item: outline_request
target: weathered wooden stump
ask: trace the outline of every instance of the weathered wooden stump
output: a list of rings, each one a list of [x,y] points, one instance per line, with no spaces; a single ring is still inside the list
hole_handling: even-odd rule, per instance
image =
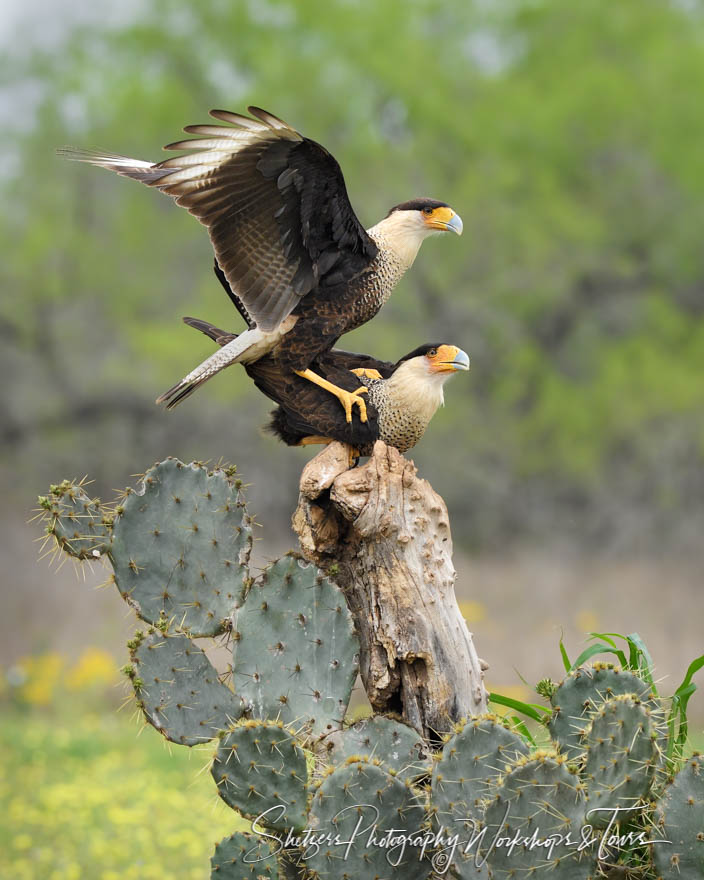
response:
[[[304,555],[324,570],[344,591],[355,620],[361,643],[360,673],[374,711],[399,713],[424,736],[435,738],[460,718],[488,711],[482,671],[487,667],[478,657],[455,597],[451,534],[446,506],[427,481],[418,478],[415,465],[393,448],[378,441],[366,465],[350,469],[347,446],[333,442],[306,465],[301,475],[299,503],[292,520]]]

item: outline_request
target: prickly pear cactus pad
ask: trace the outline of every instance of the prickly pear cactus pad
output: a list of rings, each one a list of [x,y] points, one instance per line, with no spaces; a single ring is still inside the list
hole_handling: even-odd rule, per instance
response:
[[[447,739],[441,755],[434,765],[432,776],[432,803],[437,823],[450,827],[460,827],[457,822],[480,819],[483,812],[483,802],[489,795],[489,781],[499,776],[517,759],[528,754],[529,750],[524,740],[495,715],[487,715],[474,718],[458,725],[455,734]]]
[[[125,670],[132,681],[138,701],[148,722],[173,743],[191,746],[213,739],[219,732],[231,726],[241,715],[241,701],[218,678],[218,674],[203,651],[183,634],[167,635],[156,629],[145,636],[139,632],[129,644],[132,665]]]
[[[585,823],[586,796],[580,779],[567,768],[566,758],[549,749],[518,760],[491,788],[491,800],[485,812],[486,835],[482,845],[482,854],[487,853],[492,875],[497,880],[526,876],[544,876],[554,880],[585,880],[596,876],[596,856],[590,848],[579,854],[577,846],[567,846],[565,837],[568,833],[577,844],[581,841],[580,830]],[[543,844],[537,846],[531,842],[532,835]]]
[[[586,752],[586,761],[581,775],[588,787],[590,802],[589,822],[596,827],[608,826],[614,808],[619,808],[619,821],[631,818],[642,808],[653,781],[658,756],[655,731],[651,722],[651,713],[647,706],[631,695],[622,695],[605,701],[595,713],[582,738],[582,744]],[[594,812],[595,808],[604,812]]]
[[[298,728],[305,726],[313,733],[320,734],[340,726],[346,710],[358,668],[359,645],[354,630],[352,618],[340,589],[323,577],[315,566],[304,564],[296,555],[288,555],[276,561],[252,585],[244,604],[237,608],[233,616],[233,689],[244,698],[250,712],[257,718],[277,718]]]
[[[606,700],[614,696],[632,694],[642,701],[647,702],[652,711],[657,710],[656,700],[650,698],[650,685],[630,672],[622,670],[613,664],[597,663],[592,666],[583,666],[573,671],[564,679],[551,697],[553,711],[548,726],[552,739],[558,743],[563,754],[574,761],[583,753],[582,735],[597,707]]]
[[[402,839],[423,837],[424,805],[418,794],[409,784],[390,774],[377,761],[361,758],[352,758],[326,776],[318,786],[313,796],[309,818],[310,828],[329,838],[311,851],[307,864],[321,880],[365,880],[400,877],[406,880],[425,880],[431,870],[430,857],[421,859],[417,840]]]
[[[108,549],[111,539],[112,516],[101,509],[99,500],[89,498],[83,488],[83,484],[64,480],[62,483],[50,486],[50,495],[39,497],[38,502],[43,513],[42,518],[47,521],[47,533],[55,538],[59,548],[68,554],[81,560],[98,558]]]
[[[704,757],[696,752],[682,767],[671,783],[666,787],[655,815],[655,825],[650,836],[655,840],[665,840],[671,843],[653,843],[652,850],[658,878],[665,880],[700,880],[704,875]]]
[[[110,554],[119,590],[144,620],[155,625],[164,617],[193,636],[212,636],[223,632],[236,601],[241,598],[248,575],[247,565],[251,547],[251,527],[244,503],[232,478],[220,469],[210,472],[200,464],[185,465],[176,459],[168,459],[147,471],[138,490],[129,492],[123,503],[117,507]]]
[[[307,765],[305,753],[299,740],[279,722],[247,720],[240,722],[222,735],[211,769],[220,797],[230,806],[253,820],[266,813],[259,824],[284,831],[290,828],[299,829],[305,827],[307,819]]]
[[[322,749],[328,761],[333,764],[340,764],[352,756],[364,756],[380,760],[386,769],[394,770],[401,779],[411,779],[429,771],[429,762],[425,755],[425,744],[415,729],[406,724],[382,715],[377,715],[360,721],[342,730],[333,732],[322,741]]]
[[[285,880],[286,874],[279,870],[279,864],[274,851],[275,844],[261,836],[244,832],[237,832],[217,843],[211,861],[211,880]]]

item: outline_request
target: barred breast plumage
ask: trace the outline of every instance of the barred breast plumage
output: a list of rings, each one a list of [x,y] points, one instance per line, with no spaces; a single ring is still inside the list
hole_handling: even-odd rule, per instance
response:
[[[362,383],[368,388],[368,399],[378,411],[379,439],[403,452],[413,447],[423,436],[435,412],[442,401],[442,392],[426,405],[410,405],[405,395],[397,393],[391,380],[363,379]],[[363,455],[371,455],[371,445],[359,451]]]

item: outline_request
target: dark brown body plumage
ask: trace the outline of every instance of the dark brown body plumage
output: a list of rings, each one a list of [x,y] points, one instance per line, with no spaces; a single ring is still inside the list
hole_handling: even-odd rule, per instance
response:
[[[373,405],[367,405],[368,422],[362,422],[356,412],[349,424],[337,399],[318,386],[282,367],[280,360],[271,354],[243,366],[258,389],[278,405],[277,409],[272,411],[272,418],[266,429],[288,445],[299,445],[304,438],[313,435],[327,436],[356,446],[372,444],[379,436],[377,413]],[[396,366],[392,363],[380,361],[370,356],[334,349],[319,356],[313,363],[313,368],[322,376],[345,390],[352,392],[362,385],[362,380],[350,370],[361,368],[372,369],[389,376]],[[236,338],[235,334],[220,330],[208,322],[193,318],[183,318],[186,323],[206,334],[221,346]]]
[[[297,446],[313,435],[347,443],[356,448],[361,455],[369,455],[374,442],[380,439],[403,452],[415,445],[421,437],[442,399],[441,382],[427,382],[423,371],[412,372],[412,365],[444,347],[440,344],[424,344],[394,363],[379,360],[368,355],[333,349],[319,356],[313,363],[318,374],[348,391],[354,391],[362,385],[367,387],[367,422],[362,422],[356,413],[348,423],[337,400],[323,389],[282,368],[278,359],[270,354],[244,367],[260,391],[278,404],[266,429],[288,445]],[[204,333],[222,346],[237,337],[199,319],[185,318],[186,323]],[[355,374],[352,370],[376,371],[382,378],[372,378]],[[405,381],[397,381],[405,371]]]

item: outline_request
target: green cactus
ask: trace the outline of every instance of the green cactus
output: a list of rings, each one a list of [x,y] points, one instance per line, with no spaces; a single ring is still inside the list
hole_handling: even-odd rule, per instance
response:
[[[387,769],[394,770],[400,779],[412,779],[428,772],[429,764],[426,755],[426,745],[415,729],[395,719],[381,715],[377,715],[362,720],[342,730],[335,731],[321,741],[324,758],[333,765],[340,764],[354,756],[362,756],[379,759]]]
[[[589,848],[580,853],[577,846],[568,845],[567,835],[578,844],[580,840],[580,830],[584,824],[587,804],[584,785],[579,778],[567,765],[567,759],[554,750],[540,750],[514,762],[503,776],[490,785],[490,800],[485,813],[486,834],[482,843],[482,854],[487,854],[493,878],[501,880],[530,874],[531,869],[538,877],[543,873],[552,880],[584,880],[595,877],[597,872],[596,856]],[[542,841],[544,845],[535,845],[534,841]]]
[[[424,805],[419,794],[411,785],[385,770],[377,759],[351,758],[328,774],[317,786],[312,801],[309,819],[310,828],[340,836],[338,842],[325,842],[311,851],[307,864],[320,880],[365,880],[403,876],[405,880],[425,880],[432,867],[429,859],[420,859],[420,847],[408,842],[402,850],[401,846],[384,845],[392,828],[397,840],[401,835],[419,832],[424,818]]]
[[[51,486],[49,495],[38,498],[42,519],[47,522],[46,530],[47,534],[53,536],[59,549],[76,558],[82,560],[98,558],[109,549],[111,541],[112,514],[101,508],[99,500],[90,498],[83,489],[84,484],[65,480],[61,484]]]
[[[305,863],[301,857],[301,851],[294,847],[281,850],[278,856],[280,877],[280,880],[307,880],[309,877],[305,869]]]
[[[282,849],[279,843],[270,839],[250,832],[236,832],[217,843],[211,861],[211,880],[302,880],[303,874],[299,867],[300,853],[296,850]]]
[[[524,740],[495,715],[487,715],[473,718],[458,725],[453,735],[448,738],[434,766],[432,776],[432,801],[437,823],[455,828],[459,822],[470,822],[480,819],[483,813],[483,802],[488,796],[489,782],[504,773],[507,765],[528,754],[529,750]]]
[[[286,875],[281,869],[275,853],[277,845],[266,838],[251,833],[237,832],[217,843],[211,861],[211,880],[285,880]]]
[[[695,752],[684,764],[675,777],[666,787],[655,814],[655,825],[652,831],[652,847],[653,859],[658,876],[664,880],[700,880],[704,875],[704,756]]]
[[[491,714],[472,718],[457,725],[454,733],[446,738],[442,753],[438,755],[432,771],[430,810],[437,828],[441,826],[450,834],[459,833],[463,844],[456,848],[452,856],[453,869],[459,880],[477,880],[488,876],[488,867],[477,854],[476,846],[466,849],[482,819],[490,781],[499,777],[512,762],[529,751],[525,741],[515,733],[497,716]]]
[[[340,588],[323,578],[318,569],[292,554],[275,561],[252,585],[244,603],[238,606],[233,616],[233,683],[235,692],[243,697],[251,714],[259,718],[276,718],[319,735],[341,726],[357,673],[359,646],[354,630],[352,618]]]
[[[619,821],[631,819],[642,809],[653,782],[658,756],[656,741],[657,734],[651,721],[650,708],[632,695],[621,695],[607,700],[597,709],[582,736],[582,745],[587,754],[581,775],[588,787],[590,802],[589,822],[596,827],[608,825],[612,809],[619,808]]]
[[[191,746],[211,740],[222,730],[231,726],[241,715],[242,703],[218,678],[218,674],[203,651],[183,634],[166,634],[156,628],[145,637],[141,632],[129,643],[132,666],[127,671],[132,681],[139,704],[148,722],[169,740],[175,743]]]
[[[552,694],[551,701],[553,711],[548,726],[552,739],[558,743],[561,751],[571,760],[579,758],[584,752],[582,736],[596,708],[607,699],[618,695],[630,694],[647,703],[651,711],[661,711],[651,692],[651,686],[641,678],[612,664],[597,663],[592,666],[583,666],[569,673]]]
[[[223,733],[211,769],[220,797],[230,806],[254,821],[264,814],[259,823],[278,830],[297,829],[305,827],[307,815],[307,782],[308,778],[307,759],[300,740],[280,722],[252,720],[243,720]]]
[[[110,554],[119,591],[141,618],[155,626],[162,617],[173,621],[173,625],[195,637],[217,635],[227,627],[234,604],[242,595],[248,579],[247,565],[251,547],[250,520],[238,489],[231,477],[221,470],[210,471],[196,463],[186,465],[175,459],[167,459],[147,471],[138,490],[129,492],[117,508]]]
[[[234,834],[217,845],[212,861],[213,879],[270,878],[274,880],[357,880],[403,876],[405,880],[425,880],[431,872],[461,880],[505,880],[527,876],[579,880],[596,876],[597,854],[592,845],[579,854],[577,847],[583,825],[604,825],[590,809],[628,808],[617,817],[638,831],[659,799],[650,852],[618,853],[618,868],[653,862],[661,878],[695,878],[704,873],[704,763],[695,755],[662,793],[657,783],[667,750],[663,709],[651,683],[607,663],[573,670],[559,686],[545,679],[538,688],[554,707],[548,725],[556,749],[529,752],[526,742],[495,715],[462,721],[445,740],[441,755],[400,720],[379,716],[345,727],[345,714],[358,667],[359,645],[343,593],[293,553],[274,562],[254,581],[248,573],[252,528],[232,469],[212,471],[170,459],[147,471],[138,491],[127,492],[113,510],[88,497],[82,485],[65,481],[40,500],[41,513],[59,549],[80,560],[108,557],[122,595],[153,628],[129,642],[131,663],[126,669],[148,722],[170,741],[190,746],[219,737],[211,770],[222,798],[264,833]],[[222,634],[232,643],[231,691],[193,638]],[[275,835],[308,835],[308,830],[348,842],[297,843],[282,850]],[[380,846],[388,830],[414,838],[404,848]],[[481,852],[464,847],[477,833]],[[450,834],[458,834],[457,845],[447,845]],[[446,838],[439,844],[429,842],[440,833]]]

